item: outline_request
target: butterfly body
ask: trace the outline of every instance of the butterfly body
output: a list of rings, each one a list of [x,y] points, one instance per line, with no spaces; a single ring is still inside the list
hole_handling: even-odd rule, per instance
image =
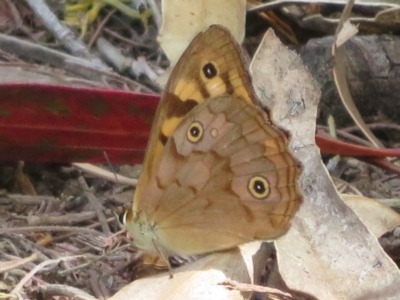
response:
[[[126,225],[139,248],[154,252],[160,252],[166,256],[175,254],[184,255],[197,254],[226,249],[255,240],[266,240],[278,237],[286,232],[301,200],[297,185],[300,169],[299,164],[288,150],[288,140],[286,134],[271,123],[268,114],[257,107],[255,97],[238,47],[228,32],[220,26],[211,26],[208,30],[200,34],[186,50],[173,72],[157,112],[144,164],[144,172],[140,179],[135,195],[133,207],[126,217]]]

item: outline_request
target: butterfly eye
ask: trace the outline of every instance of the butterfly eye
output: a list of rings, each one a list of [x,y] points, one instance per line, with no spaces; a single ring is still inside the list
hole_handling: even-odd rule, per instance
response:
[[[248,186],[248,188],[250,192],[255,198],[260,199],[267,197],[270,192],[269,184],[267,180],[264,178],[260,176],[255,176],[250,179]]]
[[[187,132],[187,136],[189,141],[193,143],[197,143],[202,138],[203,134],[203,127],[201,123],[196,121],[190,125],[190,126]]]
[[[202,70],[204,75],[207,79],[210,79],[216,76],[218,73],[216,66],[212,63],[208,63],[204,65]]]

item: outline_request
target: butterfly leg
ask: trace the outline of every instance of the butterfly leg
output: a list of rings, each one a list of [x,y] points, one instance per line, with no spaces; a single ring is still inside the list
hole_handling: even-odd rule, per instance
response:
[[[153,239],[152,241],[155,249],[157,250],[158,254],[162,257],[166,264],[168,268],[170,274],[170,278],[171,280],[174,276],[172,267],[170,263],[167,255],[162,251],[161,250],[159,246],[155,240]]]

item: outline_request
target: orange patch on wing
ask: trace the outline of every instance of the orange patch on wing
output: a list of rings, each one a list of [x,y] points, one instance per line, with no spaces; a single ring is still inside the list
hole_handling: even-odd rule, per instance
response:
[[[277,153],[281,152],[281,148],[280,146],[275,139],[269,139],[271,140],[266,140],[264,144],[265,144],[267,153],[270,154]]]
[[[237,69],[234,69],[229,71],[229,79],[234,89],[235,94],[236,94],[243,97],[246,101],[247,102],[253,104],[254,102],[253,98],[250,95],[252,91],[247,89],[244,82],[242,76],[245,74],[240,75]]]
[[[204,101],[204,98],[199,89],[199,87],[197,83],[193,81],[180,80],[177,85],[175,91],[174,89],[174,94],[178,96],[181,100],[181,101],[185,101],[188,99],[196,100],[196,101],[200,102]]]
[[[172,135],[176,128],[179,124],[181,122],[182,118],[172,117],[172,118],[165,120],[163,124],[162,125],[161,130],[162,134],[163,134],[168,138]]]

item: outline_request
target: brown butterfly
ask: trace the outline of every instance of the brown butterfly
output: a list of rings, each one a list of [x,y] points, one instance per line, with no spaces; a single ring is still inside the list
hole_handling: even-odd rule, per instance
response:
[[[271,123],[269,116],[260,109],[246,69],[240,47],[226,29],[214,24],[194,39],[182,56],[171,75],[156,114],[144,163],[144,169],[139,181],[134,198],[132,210],[126,213],[125,223],[137,246],[143,250],[157,252],[164,256],[198,254],[231,248],[250,241],[272,239],[280,236],[288,230],[292,218],[301,202],[297,181],[301,171],[300,165],[288,150],[287,135]]]

